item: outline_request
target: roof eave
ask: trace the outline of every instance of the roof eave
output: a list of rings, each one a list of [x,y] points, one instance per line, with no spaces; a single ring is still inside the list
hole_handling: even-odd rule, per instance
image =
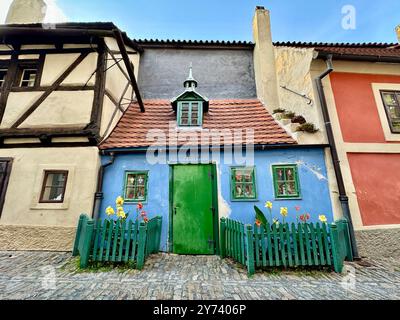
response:
[[[333,59],[340,60],[360,61],[371,62],[375,62],[396,63],[400,63],[400,57],[388,56],[363,55],[342,54],[333,52],[316,50],[318,53],[317,59],[325,59],[329,56],[332,56]]]

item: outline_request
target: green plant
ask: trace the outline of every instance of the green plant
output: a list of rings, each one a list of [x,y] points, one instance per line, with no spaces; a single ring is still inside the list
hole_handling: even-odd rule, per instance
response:
[[[292,123],[297,123],[302,124],[306,123],[306,119],[302,116],[300,115],[298,115],[294,117],[291,120]]]
[[[290,112],[285,112],[282,116],[281,118],[284,119],[290,119],[290,120],[294,118],[294,117],[297,115],[293,112],[288,111]]]
[[[279,113],[283,113],[287,111],[286,110],[282,108],[278,108],[273,110],[273,114]]]
[[[317,132],[320,129],[318,129],[313,125],[315,124],[309,123],[308,122],[303,124],[302,124],[298,127],[296,131],[300,132],[304,132],[313,133]]]

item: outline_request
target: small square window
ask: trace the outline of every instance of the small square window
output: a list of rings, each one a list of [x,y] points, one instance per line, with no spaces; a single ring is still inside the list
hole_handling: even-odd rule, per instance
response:
[[[201,126],[202,124],[202,115],[203,117],[202,111],[203,111],[201,102],[179,102],[178,105],[178,125],[181,126]]]
[[[6,77],[7,73],[7,69],[0,69],[0,88],[2,88],[5,82]]]
[[[298,198],[300,197],[300,193],[298,173],[296,165],[274,165],[272,167],[275,193],[275,197],[279,199],[283,199]]]
[[[231,189],[232,199],[237,200],[255,200],[257,197],[255,179],[255,169],[252,167],[236,167],[231,169]]]
[[[381,91],[381,94],[385,108],[386,113],[388,120],[392,133],[400,133],[400,91]]]
[[[36,82],[37,72],[38,72],[37,69],[23,69],[21,78],[20,87],[34,87]]]
[[[64,200],[65,193],[68,174],[68,171],[45,171],[45,174],[42,187],[40,199],[39,203],[62,203]]]
[[[148,172],[141,172],[131,171],[126,173],[125,179],[124,194],[124,200],[128,202],[146,201],[147,197],[147,190]]]

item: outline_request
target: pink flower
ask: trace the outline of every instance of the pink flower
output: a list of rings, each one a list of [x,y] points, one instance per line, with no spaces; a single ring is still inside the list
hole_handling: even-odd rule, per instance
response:
[[[301,214],[300,219],[301,221],[305,222],[310,219],[310,214],[308,213],[306,213],[302,215]]]
[[[137,209],[140,210],[143,208],[143,205],[140,201],[137,205]]]
[[[142,211],[141,214],[142,217],[145,217],[147,215],[146,211]]]
[[[301,207],[300,209],[300,206],[295,206],[295,210],[298,211],[300,211]]]

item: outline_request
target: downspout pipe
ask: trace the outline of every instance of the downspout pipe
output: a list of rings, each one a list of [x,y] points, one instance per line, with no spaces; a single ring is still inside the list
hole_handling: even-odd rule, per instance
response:
[[[94,202],[93,206],[92,217],[96,221],[99,217],[101,202],[103,198],[103,181],[105,169],[106,168],[114,163],[115,159],[115,154],[111,151],[109,161],[101,165],[98,172],[97,185]]]
[[[338,187],[339,195],[339,199],[344,217],[348,220],[349,228],[350,238],[353,256],[355,259],[359,259],[359,257],[353,224],[351,216],[349,204],[349,200],[347,195],[342,173],[335,140],[329,115],[325,93],[323,87],[322,80],[333,71],[332,55],[328,55],[326,58],[327,69],[321,74],[315,78],[315,82],[321,108],[325,125],[328,141],[329,146],[331,153],[333,164],[334,169]]]

